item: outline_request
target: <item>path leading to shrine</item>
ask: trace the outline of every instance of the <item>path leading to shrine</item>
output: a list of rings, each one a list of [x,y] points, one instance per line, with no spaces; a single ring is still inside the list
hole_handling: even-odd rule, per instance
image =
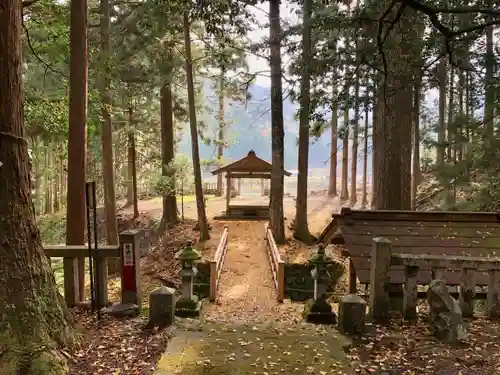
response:
[[[221,320],[226,322],[257,321],[263,322],[275,320],[286,315],[289,321],[300,320],[300,310],[297,305],[290,303],[278,303],[270,269],[264,237],[264,222],[246,221],[227,221],[229,233],[228,248],[219,284],[218,297],[216,302],[205,307],[204,316],[211,320]]]

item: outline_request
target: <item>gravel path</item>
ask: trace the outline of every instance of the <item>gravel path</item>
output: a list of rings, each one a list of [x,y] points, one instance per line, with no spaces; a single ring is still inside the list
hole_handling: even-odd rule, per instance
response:
[[[264,222],[238,222],[232,221],[227,223],[229,231],[229,245],[220,280],[217,302],[206,306],[204,316],[211,320],[222,320],[226,322],[237,322],[246,321],[263,322],[275,320],[299,321],[302,305],[288,302],[278,303],[276,299],[276,294],[273,282],[264,240]]]

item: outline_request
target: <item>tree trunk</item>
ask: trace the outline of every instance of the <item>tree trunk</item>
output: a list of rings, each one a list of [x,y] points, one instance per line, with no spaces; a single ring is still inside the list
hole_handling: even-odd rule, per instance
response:
[[[363,142],[364,140],[363,149],[363,164],[362,197],[362,207],[366,207],[368,203],[367,198],[367,173],[368,151],[368,134],[369,122],[368,117],[369,111],[368,102],[368,98],[367,98],[364,105],[365,113],[364,115],[365,119],[365,125],[363,135]],[[366,92],[366,96],[368,97],[368,92]]]
[[[118,232],[117,221],[114,167],[113,148],[113,129],[110,111],[111,107],[110,84],[111,86],[110,59],[110,8],[111,10],[110,0],[101,0],[100,5],[100,41],[101,45],[100,56],[101,63],[100,80],[101,116],[102,175],[104,192],[104,200],[106,239],[108,245],[118,245]],[[120,259],[116,258],[109,258],[108,263],[108,272],[112,274],[120,271]]]
[[[420,164],[420,105],[421,87],[421,83],[422,77],[420,71],[416,75],[414,84],[413,93],[413,148],[412,171],[412,195],[411,199],[412,203],[412,210],[416,210],[416,204],[417,188],[419,184],[421,179]]]
[[[446,90],[446,61],[443,57],[439,63],[438,69],[439,91],[439,118],[438,141],[436,159],[436,165],[444,165],[445,147],[445,134],[446,126],[445,122]]]
[[[485,93],[484,114],[483,118],[484,126],[483,139],[485,147],[488,151],[491,147],[491,142],[493,137],[494,119],[495,97],[495,81],[494,77],[495,59],[493,48],[493,26],[486,27],[486,43],[485,66],[486,73],[485,76]],[[487,0],[486,2],[487,8],[492,8],[493,2],[492,0]],[[492,16],[487,16],[488,21],[492,21]]]
[[[221,167],[224,150],[224,139],[225,117],[225,104],[224,100],[225,96],[225,70],[223,66],[221,66],[221,71],[219,79],[220,88],[219,95],[219,129],[218,134],[217,155],[218,165]],[[223,196],[223,174],[219,173],[217,177],[217,196]]]
[[[163,84],[161,95],[161,132],[162,154],[162,176],[168,180],[168,185],[167,190],[163,192],[163,212],[161,221],[160,230],[162,232],[170,225],[178,223],[176,194],[175,189],[175,171],[172,166],[174,158],[174,132],[173,115],[172,100],[171,83],[168,81]]]
[[[353,135],[352,138],[351,161],[351,193],[350,200],[352,205],[357,204],[357,162],[358,156],[359,126],[360,108],[359,98],[360,76],[359,71],[356,75],[355,87],[354,110]],[[356,64],[358,64],[359,58],[358,56],[357,59]],[[357,40],[356,42],[356,51],[357,49]]]
[[[375,172],[377,181],[376,188],[376,209],[384,209],[405,210],[411,208],[411,151],[411,133],[412,113],[407,109],[412,108],[413,74],[411,67],[415,59],[413,51],[414,47],[410,41],[414,41],[414,28],[415,12],[407,8],[403,14],[398,28],[393,28],[388,35],[388,45],[392,47],[386,50],[387,72],[382,83],[380,99],[381,112],[383,113],[376,129],[377,146],[379,154],[376,159]]]
[[[378,179],[377,176],[378,171],[376,166],[379,166],[378,160],[380,152],[379,151],[378,139],[380,138],[378,134],[381,127],[380,124],[380,119],[382,114],[381,99],[382,94],[384,90],[380,90],[381,84],[381,75],[375,72],[374,73],[374,83],[373,104],[372,137],[372,171],[371,178],[372,176],[371,187],[371,207],[373,210],[376,206],[377,196],[376,197]]]
[[[329,197],[337,197],[337,166],[338,134],[338,111],[337,98],[335,95],[332,100],[333,100],[332,108],[331,131],[331,144],[330,167],[329,185],[328,192]],[[336,91],[333,92],[336,94]]]
[[[307,244],[311,242],[311,235],[308,228],[307,215],[307,197],[308,193],[307,189],[308,171],[309,137],[309,127],[310,95],[310,73],[308,64],[302,64],[301,71],[300,121],[299,128],[298,169],[296,209],[294,237]],[[312,0],[304,0],[303,7],[303,26],[302,47],[303,51],[302,55],[304,63],[311,60],[311,24]]]
[[[459,99],[459,111],[458,115],[460,120],[459,124],[457,125],[456,134],[456,151],[457,159],[459,162],[463,160],[463,150],[464,138],[463,134],[464,126],[463,128],[464,118],[464,87],[465,85],[464,80],[464,76],[465,72],[459,71],[458,95]]]
[[[88,69],[87,38],[87,0],[71,0],[70,37],[70,49],[71,53],[70,60],[69,124],[68,145],[68,180],[67,209],[67,231],[66,244],[71,245],[85,245],[86,218],[85,199],[86,161],[86,132]],[[78,260],[78,287],[77,294],[81,302],[85,297],[84,281],[85,267],[85,258],[81,256]]]
[[[204,241],[209,239],[209,229],[206,215],[204,198],[202,184],[197,126],[195,100],[194,83],[191,51],[190,28],[190,23],[187,9],[184,13],[184,38],[186,61],[185,60],[186,70],[186,74],[188,97],[190,126],[192,146],[193,171],[194,175],[195,190],[198,220],[198,225],[200,232],[200,241]]]
[[[270,35],[270,58],[271,80],[271,106],[272,148],[272,168],[270,194],[270,227],[273,233],[275,241],[280,245],[286,242],[285,234],[283,200],[284,190],[284,132],[283,109],[282,80],[281,51],[281,43],[280,6],[280,0],[269,0],[269,7]]]
[[[446,123],[447,131],[447,146],[446,150],[447,156],[447,160],[450,164],[452,161],[452,151],[454,139],[453,119],[453,115],[454,105],[453,107],[454,99],[454,69],[450,65],[449,74],[449,83],[448,98],[447,125]]]
[[[49,144],[44,147],[45,154],[44,155],[44,199],[45,197],[44,206],[44,214],[52,214],[51,185],[52,181],[51,176],[51,170],[49,150]]]
[[[52,156],[53,160],[52,164],[53,168],[53,200],[52,204],[53,208],[53,212],[55,213],[59,212],[60,207],[59,203],[60,197],[60,193],[59,189],[60,183],[59,165],[60,161],[60,156],[59,156],[62,151],[59,142],[54,147],[54,152]]]
[[[58,352],[59,348],[69,347],[76,343],[74,330],[70,322],[70,316],[62,298],[57,289],[52,270],[43,250],[40,236],[35,224],[35,215],[31,198],[31,185],[29,173],[29,155],[23,129],[23,104],[21,22],[21,0],[0,0],[0,73],[0,159],[3,164],[0,168],[0,232],[0,302],[2,319],[0,325],[0,344],[1,356],[0,367],[5,375],[23,374],[54,375],[65,374],[67,370],[65,358]]]
[[[129,190],[127,195],[132,201],[134,216],[136,219],[139,215],[138,205],[137,184],[137,174],[136,157],[135,136],[133,130],[129,130],[127,134],[128,152],[128,162],[129,180],[129,184],[128,186]],[[129,128],[133,129],[132,123]],[[130,122],[132,117],[130,116]]]
[[[347,107],[344,111],[344,121],[343,136],[342,141],[343,139],[342,154],[342,165],[341,186],[341,190],[340,197],[341,201],[346,201],[349,199],[348,186],[348,151],[349,129],[349,113]]]

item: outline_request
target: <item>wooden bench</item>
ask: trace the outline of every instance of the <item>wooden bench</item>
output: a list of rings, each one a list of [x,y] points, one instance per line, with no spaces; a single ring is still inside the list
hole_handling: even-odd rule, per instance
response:
[[[350,291],[355,290],[356,278],[362,284],[370,284],[370,263],[372,242],[374,237],[384,237],[392,242],[393,254],[424,255],[495,258],[500,256],[500,215],[496,213],[472,212],[431,212],[376,210],[369,211],[343,208],[339,214],[334,214],[333,219],[320,236],[317,242],[345,245],[344,255],[350,258],[349,276]],[[455,286],[460,285],[461,267],[451,265],[443,272],[448,285]],[[404,265],[391,265],[389,272],[391,284],[405,284]],[[419,267],[417,278],[419,286],[428,284],[432,278],[432,271],[429,266]],[[475,278],[477,286],[488,286],[488,272],[479,267],[476,271]]]

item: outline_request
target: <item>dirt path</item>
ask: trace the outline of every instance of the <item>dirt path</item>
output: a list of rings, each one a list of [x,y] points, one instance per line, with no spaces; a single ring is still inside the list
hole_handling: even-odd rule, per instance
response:
[[[264,222],[239,222],[231,221],[227,222],[229,233],[228,248],[219,284],[218,298],[216,303],[208,305],[205,310],[205,317],[211,320],[222,320],[226,322],[257,321],[264,321],[280,320],[283,315],[287,316],[287,320],[295,321],[300,319],[300,312],[297,306],[288,302],[278,303],[276,299],[276,294],[273,282],[264,240]]]

